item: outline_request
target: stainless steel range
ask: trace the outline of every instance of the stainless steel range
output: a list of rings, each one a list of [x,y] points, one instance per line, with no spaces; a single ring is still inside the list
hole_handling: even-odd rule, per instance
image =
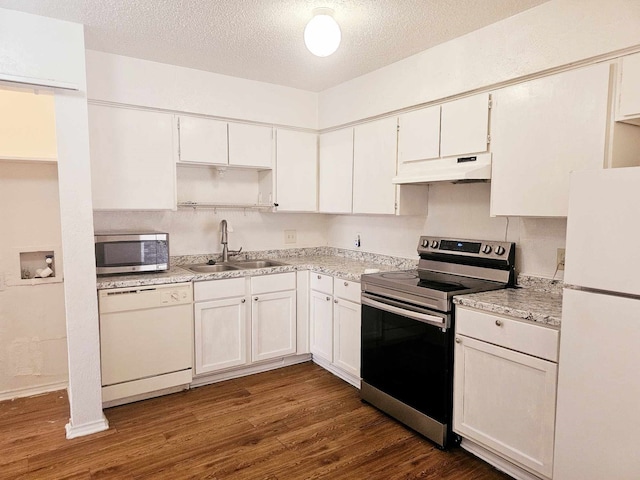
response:
[[[419,262],[417,270],[364,274],[361,278],[362,300],[362,319],[361,398],[422,434],[444,448],[458,441],[451,431],[453,393],[453,351],[454,331],[453,296],[503,288],[514,285],[515,244],[507,242],[455,239],[421,236],[418,246]]]

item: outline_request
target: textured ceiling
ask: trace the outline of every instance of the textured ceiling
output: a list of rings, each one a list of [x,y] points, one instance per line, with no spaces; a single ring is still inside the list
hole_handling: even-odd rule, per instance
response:
[[[86,48],[315,91],[320,91],[369,72],[431,47],[541,4],[548,0],[0,0],[0,7],[62,19],[85,24]],[[303,30],[315,7],[332,7],[342,31],[342,44],[336,53],[326,58],[315,57],[304,48]]]

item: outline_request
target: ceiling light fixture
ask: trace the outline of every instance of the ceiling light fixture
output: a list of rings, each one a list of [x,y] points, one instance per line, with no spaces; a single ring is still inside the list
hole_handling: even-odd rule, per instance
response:
[[[320,57],[325,57],[334,53],[340,44],[341,38],[341,32],[339,26],[333,17],[333,10],[329,8],[318,8],[313,11],[313,17],[306,26],[304,32],[304,39],[307,49],[313,54]]]

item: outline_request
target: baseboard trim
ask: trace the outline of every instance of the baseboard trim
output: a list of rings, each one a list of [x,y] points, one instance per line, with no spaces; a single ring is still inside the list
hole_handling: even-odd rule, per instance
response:
[[[84,424],[80,425],[72,425],[71,421],[65,425],[66,435],[66,439],[71,439],[96,433],[109,429],[109,425],[108,421],[104,415],[102,415],[102,419],[97,421]]]
[[[464,449],[493,466],[497,469],[509,475],[517,480],[548,480],[547,477],[539,476],[533,474],[508,461],[469,439],[463,438],[460,445]]]
[[[293,356],[283,357],[276,360],[264,363],[237,368],[219,373],[205,374],[193,378],[189,388],[194,388],[219,382],[232,379],[269,371],[284,367],[306,362],[311,360],[311,354],[302,354]]]
[[[331,363],[320,357],[313,356],[312,361],[318,365],[336,376],[341,379],[352,385],[358,389],[362,388],[361,387],[361,379],[354,377],[335,366]]]
[[[68,387],[68,382],[59,382],[14,390],[0,393],[0,401],[11,400],[19,398],[35,396],[61,390],[66,390]]]

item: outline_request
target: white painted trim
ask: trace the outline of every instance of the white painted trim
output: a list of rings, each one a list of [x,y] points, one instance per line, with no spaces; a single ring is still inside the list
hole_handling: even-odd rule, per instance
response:
[[[116,108],[163,113],[169,114],[214,120],[248,125],[263,126],[302,132],[318,134],[319,130],[313,128],[299,127],[291,125],[268,122],[254,121],[240,118],[198,113],[182,110],[169,109],[157,107],[151,107],[140,105],[93,99],[88,99],[88,105],[106,106]],[[252,167],[244,167],[240,166],[235,168],[254,168]],[[227,167],[234,167],[232,165],[224,166]],[[202,164],[195,164],[199,166]]]
[[[68,387],[68,382],[57,382],[55,383],[35,386],[12,390],[4,392],[0,392],[0,401],[11,400],[18,398],[29,397],[40,395],[51,392],[62,390],[66,390]]]
[[[72,426],[71,421],[65,425],[66,437],[67,439],[71,439],[96,433],[109,429],[109,425],[108,421],[104,415],[102,415],[102,419],[97,421],[92,422],[77,426]]]
[[[20,157],[4,156],[0,156],[0,161],[4,162],[21,163],[44,163],[53,164],[57,163],[57,157]]]
[[[460,445],[464,449],[493,466],[499,470],[509,475],[517,480],[549,480],[547,477],[539,476],[533,474],[525,470],[478,444],[468,439],[463,438]]]
[[[341,379],[352,385],[358,389],[362,388],[361,387],[361,379],[354,377],[326,360],[318,356],[313,356],[312,361],[318,365],[336,376]]]
[[[224,372],[213,374],[202,375],[194,379],[189,387],[194,388],[210,384],[232,379],[264,372],[284,367],[306,362],[311,360],[311,354],[298,355],[283,357],[279,359],[256,365],[245,366],[228,370]]]
[[[46,79],[26,77],[15,75],[4,74],[0,73],[0,81],[4,81],[29,85],[45,87],[50,87],[68,90],[78,91],[79,87],[77,84]]]

